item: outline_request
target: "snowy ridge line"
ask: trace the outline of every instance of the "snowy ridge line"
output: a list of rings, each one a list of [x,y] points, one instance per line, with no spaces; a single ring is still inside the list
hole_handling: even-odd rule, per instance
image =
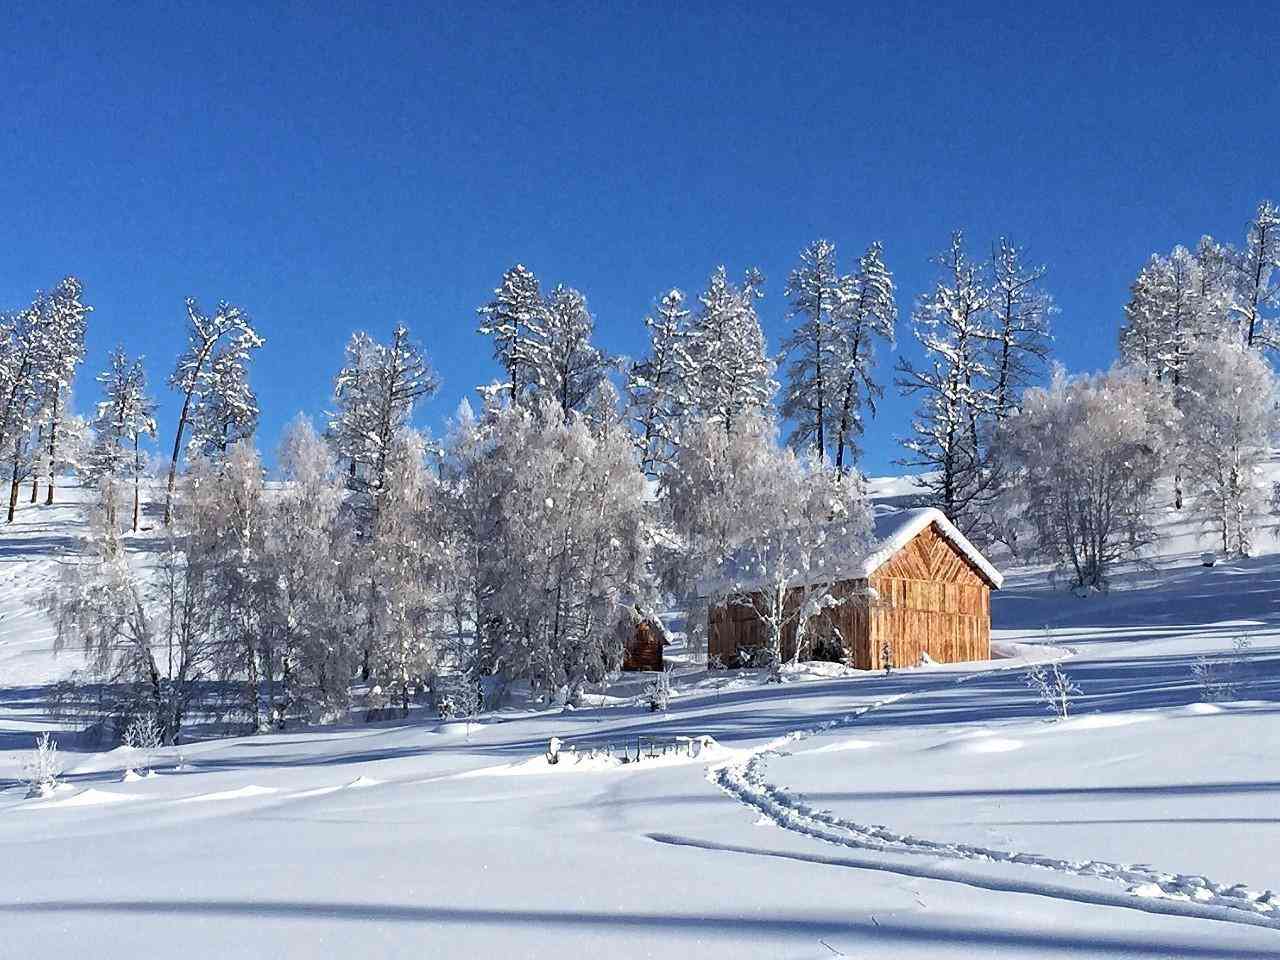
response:
[[[882,825],[860,825],[808,804],[802,797],[770,784],[765,778],[768,757],[784,755],[782,747],[857,721],[870,711],[902,699],[911,694],[902,694],[872,703],[836,719],[776,738],[743,758],[708,768],[708,779],[733,798],[756,811],[781,828],[849,848],[896,854],[920,855],[961,860],[1034,866],[1065,875],[1102,879],[1128,884],[1126,903],[1138,909],[1280,929],[1280,896],[1269,890],[1258,892],[1242,884],[1222,884],[1196,874],[1180,874],[1158,870],[1146,864],[1128,865],[1097,860],[1073,861],[1031,853],[1007,851],[967,844],[934,841],[894,832]],[[1062,893],[1046,888],[1043,895],[1062,898]],[[1142,905],[1144,900],[1160,900],[1160,907]],[[962,877],[941,876],[945,879],[965,881]]]

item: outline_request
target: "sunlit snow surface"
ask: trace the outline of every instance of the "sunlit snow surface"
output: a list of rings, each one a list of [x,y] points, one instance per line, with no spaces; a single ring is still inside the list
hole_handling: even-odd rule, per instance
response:
[[[1195,527],[1174,521],[1157,570],[1127,575],[1112,595],[1081,600],[1046,588],[1044,570],[997,561],[1009,578],[993,606],[999,647],[1021,658],[869,675],[821,664],[770,686],[755,673],[681,671],[671,712],[656,716],[633,704],[636,680],[602,690],[587,710],[514,709],[476,724],[359,724],[193,743],[159,753],[156,777],[123,780],[129,752],[82,753],[64,737],[67,784],[48,799],[28,799],[14,780],[33,731],[52,727],[44,701],[48,683],[84,665],[76,654],[51,655],[52,631],[33,601],[56,580],[60,551],[74,549],[79,510],[24,507],[14,528],[0,532],[0,918],[0,956],[201,957],[972,957],[1280,957],[1280,915],[1266,891],[1280,888],[1280,629],[1280,545],[1268,530],[1258,537],[1263,557],[1201,568]],[[1083,691],[1070,720],[1053,724],[1023,684],[1021,663],[1071,654],[1062,664]],[[1206,703],[1189,670],[1199,654],[1224,654],[1242,632],[1254,641],[1235,703]],[[652,760],[643,747],[649,738],[686,749]],[[714,737],[696,759],[677,737]],[[564,741],[560,764],[546,764],[549,737]]]

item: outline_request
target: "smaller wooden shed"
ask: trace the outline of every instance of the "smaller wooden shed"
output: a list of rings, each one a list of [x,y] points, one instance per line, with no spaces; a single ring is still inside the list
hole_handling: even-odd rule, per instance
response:
[[[845,554],[829,564],[833,595],[845,601],[811,619],[805,631],[810,646],[837,652],[836,657],[852,666],[870,670],[918,665],[926,654],[935,663],[990,659],[990,591],[1001,587],[1002,576],[971,542],[937,509],[925,508],[892,512],[876,518],[873,539],[869,549]],[[768,629],[758,612],[765,601],[749,589],[709,609],[708,654],[727,664],[740,662],[742,651],[767,645]],[[783,630],[783,658],[791,658],[795,645],[795,620]]]
[[[623,643],[623,659],[622,670],[627,671],[662,671],[664,667],[664,647],[667,641],[666,631],[658,617],[641,607],[625,606],[622,611],[618,627]]]

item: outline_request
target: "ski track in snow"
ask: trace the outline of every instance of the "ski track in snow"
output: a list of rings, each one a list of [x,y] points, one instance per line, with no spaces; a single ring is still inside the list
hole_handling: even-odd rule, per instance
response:
[[[936,841],[897,833],[882,825],[863,825],[810,805],[803,797],[769,783],[766,777],[768,758],[785,755],[788,746],[828,731],[853,724],[869,712],[915,695],[904,693],[874,702],[837,718],[775,738],[741,758],[708,767],[707,778],[726,793],[780,828],[848,848],[997,864],[1002,863],[1031,866],[1069,876],[1107,880],[1127,885],[1126,895],[1120,904],[1150,912],[1226,921],[1280,929],[1280,896],[1269,889],[1259,892],[1241,884],[1218,883],[1202,875],[1166,872],[1145,864],[1122,864],[1099,860],[1072,861],[1033,853],[1008,851],[962,843]],[[1068,892],[1050,887],[1036,887],[1034,892],[1058,899],[1077,899]],[[698,846],[698,842],[683,838],[654,836],[659,841]],[[970,883],[963,875],[939,874],[938,879]],[[975,878],[972,885],[989,888],[994,884],[989,877]],[[1026,884],[1015,882],[1008,889],[1026,891]],[[973,676],[957,679],[962,684]]]

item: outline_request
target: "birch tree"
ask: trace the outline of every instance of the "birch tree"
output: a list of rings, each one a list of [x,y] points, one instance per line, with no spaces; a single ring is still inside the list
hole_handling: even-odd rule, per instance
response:
[[[1194,510],[1206,526],[1216,531],[1224,555],[1249,556],[1253,549],[1256,518],[1264,513],[1265,495],[1260,470],[1270,454],[1278,382],[1268,363],[1254,350],[1234,339],[1230,341],[1207,340],[1198,345],[1187,361],[1190,385],[1183,405],[1182,434],[1185,438],[1185,470]]]

